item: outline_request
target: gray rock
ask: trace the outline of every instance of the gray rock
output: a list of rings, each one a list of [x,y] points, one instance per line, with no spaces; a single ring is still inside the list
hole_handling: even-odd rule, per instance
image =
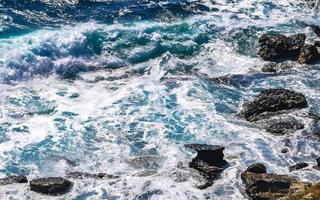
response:
[[[0,185],[6,185],[16,183],[27,183],[28,181],[26,176],[7,176],[9,177],[1,178],[0,181]]]
[[[264,122],[264,128],[270,133],[283,135],[284,134],[293,132],[297,130],[302,129],[304,128],[304,124],[298,120],[293,117],[282,117],[278,118],[273,118]]]

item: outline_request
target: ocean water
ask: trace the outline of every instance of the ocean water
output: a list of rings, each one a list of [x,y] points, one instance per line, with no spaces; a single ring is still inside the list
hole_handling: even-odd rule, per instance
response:
[[[1,199],[125,199],[189,199],[196,200],[209,199],[220,200],[246,199],[240,173],[249,165],[256,162],[264,162],[270,172],[288,174],[288,166],[298,161],[314,162],[314,157],[320,153],[319,141],[308,134],[310,126],[289,136],[273,136],[239,117],[238,113],[243,103],[251,99],[263,89],[272,88],[288,88],[305,94],[309,103],[309,110],[320,114],[320,64],[307,67],[298,66],[285,74],[274,76],[258,73],[264,63],[257,55],[259,36],[269,31],[287,34],[304,33],[308,35],[308,42],[313,42],[317,37],[305,24],[319,24],[318,9],[308,7],[306,1],[288,0],[202,0],[95,0],[0,0],[0,177],[21,174],[30,178],[52,176],[65,176],[68,172],[79,171],[94,173],[102,172],[120,176],[116,179],[104,180],[84,179],[75,181],[70,193],[57,197],[45,197],[30,191],[25,183],[0,187]],[[225,156],[230,165],[212,187],[200,191],[194,187],[195,181],[188,170],[177,166],[186,165],[196,155],[183,147],[187,143],[202,143],[222,145],[226,147]],[[297,180],[316,181],[320,179],[320,171],[309,169],[302,172],[291,173]],[[236,75],[232,85],[218,84],[211,79],[228,74]],[[290,154],[280,154],[281,149],[286,146],[290,148]]]

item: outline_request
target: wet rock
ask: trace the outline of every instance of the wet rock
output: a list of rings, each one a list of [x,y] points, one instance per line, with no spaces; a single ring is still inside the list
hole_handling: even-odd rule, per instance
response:
[[[203,184],[199,184],[197,187],[200,189],[204,189],[212,185],[214,179],[217,179],[222,171],[223,171],[227,164],[228,163],[224,160],[224,156],[223,152],[224,148],[225,147],[213,145],[197,144],[188,144],[184,146],[197,152],[197,156],[189,163],[189,167],[198,170],[200,173],[206,180]]]
[[[28,181],[26,176],[7,176],[9,177],[1,178],[0,181],[0,186],[2,185],[6,185],[16,183],[27,183]]]
[[[30,181],[30,190],[40,193],[52,195],[57,195],[62,194],[66,192],[71,188],[72,184],[72,182],[68,180],[61,177],[47,177],[49,178],[44,178],[34,179]]]
[[[264,127],[269,133],[278,134],[282,135],[288,133],[293,132],[297,130],[302,129],[304,128],[304,124],[298,120],[292,117],[288,117],[282,118],[282,117],[280,118],[273,118],[269,120],[265,121],[265,125]]]
[[[303,46],[301,50],[300,54],[298,58],[298,62],[301,64],[311,64],[320,60],[320,55],[318,51],[316,46],[308,44],[304,46]]]
[[[281,153],[288,153],[289,151],[289,149],[287,148],[283,148],[282,150],[281,148]]]
[[[269,63],[263,66],[261,70],[263,71],[261,72],[267,72],[274,73],[287,70],[291,68],[293,68],[293,64],[286,62],[277,63],[271,62],[273,63]]]
[[[239,113],[245,118],[249,121],[255,121],[259,120],[262,116],[267,117],[262,113],[270,113],[279,111],[296,109],[300,109],[308,107],[308,102],[303,94],[292,91],[285,89],[269,89],[265,90],[255,97],[253,101],[245,104],[243,110]]]
[[[219,167],[223,167],[228,163],[224,160],[224,156],[223,152],[225,148],[222,146],[215,145],[197,144],[186,144],[185,147],[189,148],[197,152],[197,155],[192,161],[200,160],[207,163],[207,164],[212,165]]]
[[[320,170],[320,157],[319,157],[317,158],[316,159],[316,165],[314,167],[315,169]]]
[[[319,37],[320,37],[320,27],[315,25],[310,25],[311,28],[314,33]]]
[[[255,200],[266,199],[277,199],[283,197],[285,197],[288,193],[293,179],[285,175],[267,174],[264,165],[258,163],[251,166],[241,174],[242,179],[246,186],[246,192],[250,198]],[[257,171],[258,173],[254,172]]]
[[[319,47],[320,47],[320,41],[318,40],[314,42],[314,46]]]
[[[308,164],[304,162],[301,162],[294,165],[289,167],[289,170],[290,172],[302,169],[308,167]]]
[[[285,35],[279,34],[265,34],[260,37],[259,41],[260,45],[260,49],[258,53],[264,60],[271,61],[275,61],[283,59],[295,59],[298,57],[300,50],[304,44],[306,38],[306,34],[298,34],[287,37]]]
[[[91,173],[79,172],[70,172],[72,173],[68,173],[67,176],[69,178],[80,179],[89,178],[102,179],[106,178],[110,179],[115,178],[119,178],[119,176],[112,175],[104,173],[90,174]]]
[[[261,73],[256,73],[254,74],[230,74],[213,78],[209,79],[209,80],[214,82],[218,84],[225,85],[230,85],[236,87],[240,87],[240,86],[244,87],[248,87],[249,86],[255,81],[267,78],[268,77],[272,76],[272,75]]]

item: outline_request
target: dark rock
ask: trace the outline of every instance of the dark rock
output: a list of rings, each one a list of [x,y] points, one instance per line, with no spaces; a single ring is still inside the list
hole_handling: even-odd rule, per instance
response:
[[[310,26],[311,28],[315,34],[319,37],[320,37],[320,27],[319,26],[311,25]]]
[[[282,150],[281,148],[281,153],[288,153],[289,151],[289,149],[287,148],[283,148]]]
[[[315,169],[320,170],[320,157],[316,158],[316,163],[317,163],[314,167]]]
[[[293,65],[287,62],[276,63],[272,62],[273,63],[269,63],[263,66],[261,70],[263,71],[261,72],[269,72],[274,73],[276,72],[288,70],[288,69],[293,68]]]
[[[189,163],[189,167],[198,170],[200,173],[206,180],[203,184],[199,184],[197,187],[200,189],[204,189],[212,185],[214,179],[217,179],[222,171],[223,171],[227,164],[227,163],[224,159],[224,155],[223,153],[224,147],[220,146],[213,145],[197,144],[188,144],[184,146],[197,152],[197,156]]]
[[[319,47],[320,47],[320,41],[315,41],[314,44],[314,46]]]
[[[274,174],[260,173],[266,171],[264,165],[258,163],[258,164],[250,166],[245,172],[241,174],[242,179],[246,186],[246,192],[250,198],[255,200],[268,199],[277,199],[283,197],[285,197],[288,193],[291,185],[292,179],[285,175],[278,175]],[[255,171],[260,172],[255,174]]]
[[[280,134],[282,135],[288,133],[293,132],[297,130],[302,129],[304,128],[304,124],[298,120],[292,117],[288,117],[282,118],[273,118],[269,120],[266,121],[265,124],[264,128],[269,132],[275,134]]]
[[[283,59],[295,59],[298,57],[300,50],[304,44],[306,38],[305,34],[300,34],[294,35],[287,37],[281,34],[265,34],[260,37],[259,41],[260,45],[260,49],[258,53],[264,60],[271,61],[275,61]]]
[[[315,123],[317,124],[314,124],[311,130],[312,134],[316,136],[320,137],[320,124],[319,123]]]
[[[72,184],[72,182],[66,179],[59,177],[47,177],[49,178],[44,178],[34,179],[30,181],[30,189],[33,191],[40,193],[52,195],[57,195],[62,194],[66,192],[71,188]]]
[[[308,44],[301,48],[301,50],[300,54],[298,58],[298,62],[301,64],[311,64],[319,60],[320,60],[320,55],[318,51],[316,46]]]
[[[291,172],[297,170],[304,169],[302,168],[308,167],[308,164],[304,162],[300,162],[302,163],[298,163],[294,165],[289,167],[289,171]]]
[[[223,151],[225,148],[221,146],[216,145],[196,144],[186,144],[185,147],[189,148],[197,152],[197,156],[193,159],[193,161],[198,160],[200,160],[207,163],[207,164],[212,165],[219,167],[223,167],[228,163],[224,160],[224,156]]]
[[[0,181],[0,185],[6,185],[16,183],[27,183],[28,181],[26,176],[7,176],[9,177],[1,178]]]
[[[244,173],[248,172],[257,173],[267,173],[267,171],[265,165],[264,165],[261,163],[256,163],[248,167]]]
[[[308,104],[306,99],[303,94],[292,91],[285,89],[267,89],[262,92],[258,95],[255,98],[252,102],[245,104],[243,110],[239,113],[243,116],[249,121],[256,121],[260,119],[262,113],[269,112],[274,112],[286,110],[307,108]]]
[[[116,176],[104,173],[93,174],[82,172],[72,172],[67,174],[67,177],[76,179],[91,178],[101,179],[106,178],[110,179],[113,178],[119,178],[119,176]]]

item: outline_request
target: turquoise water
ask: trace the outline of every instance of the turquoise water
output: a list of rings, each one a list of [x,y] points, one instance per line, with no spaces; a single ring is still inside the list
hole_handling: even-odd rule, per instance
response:
[[[311,111],[320,113],[319,77],[319,64],[308,67],[298,66],[284,75],[257,74],[264,63],[257,55],[259,36],[268,31],[280,32],[285,34],[306,33],[311,43],[316,37],[304,23],[318,24],[317,10],[306,8],[303,1],[231,1],[221,0],[213,2],[209,1],[103,1],[99,3],[71,1],[37,1],[30,3],[5,0],[0,5],[0,100],[1,104],[0,121],[0,176],[20,174],[27,175],[29,179],[42,176],[63,176],[70,171],[103,172],[121,176],[115,180],[76,180],[72,191],[59,198],[73,199],[246,199],[239,174],[250,164],[259,161],[265,163],[272,173],[289,173],[287,167],[301,160],[314,163],[313,157],[320,152],[318,140],[311,139],[306,130],[292,134],[289,138],[282,136],[275,137],[240,118],[237,114],[243,103],[266,88],[289,88],[303,93],[307,96]],[[183,147],[184,144],[198,142],[226,146],[225,154],[230,166],[222,173],[222,177],[206,190],[199,190],[194,187],[195,181],[188,170],[177,168],[179,161],[186,165],[194,155]],[[0,192],[1,199],[42,199],[41,195],[29,191],[26,185],[2,186]],[[320,173],[309,168],[303,173],[291,173],[297,178],[307,181],[319,181]],[[231,85],[217,84],[211,79],[228,74],[245,76],[235,76]],[[142,177],[137,175],[146,170],[156,171],[151,175]],[[279,153],[285,145],[292,149],[288,155]],[[137,158],[149,159],[149,164],[132,162]],[[176,181],[181,176],[185,177],[183,181]]]

